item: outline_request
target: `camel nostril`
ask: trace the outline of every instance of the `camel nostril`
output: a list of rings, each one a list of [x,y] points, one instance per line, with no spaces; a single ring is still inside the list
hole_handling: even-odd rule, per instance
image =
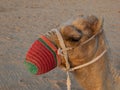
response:
[[[75,42],[80,40],[82,37],[82,32],[76,28],[75,31],[78,33],[71,35],[70,39],[71,41],[75,41]]]
[[[68,25],[70,26],[67,26],[63,28],[62,28],[61,32],[65,40],[70,41],[76,42],[80,40],[82,36],[82,34],[81,30],[78,29],[72,25]]]
[[[82,36],[80,35],[82,34],[75,36],[71,36],[70,40],[76,42],[80,40]]]
[[[80,31],[78,28],[77,28],[73,26],[71,26],[76,32],[76,34],[74,34],[70,37],[72,37],[71,40],[74,41],[79,41],[81,39],[82,35],[81,29]]]

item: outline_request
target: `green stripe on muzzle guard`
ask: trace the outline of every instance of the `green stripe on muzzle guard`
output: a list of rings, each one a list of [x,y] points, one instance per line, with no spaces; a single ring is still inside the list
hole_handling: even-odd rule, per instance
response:
[[[38,72],[38,68],[36,67],[37,66],[29,62],[24,61],[24,63],[30,73],[35,74]]]

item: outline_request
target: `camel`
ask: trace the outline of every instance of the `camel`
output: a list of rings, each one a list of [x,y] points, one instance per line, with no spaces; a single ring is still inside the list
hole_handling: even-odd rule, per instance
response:
[[[103,19],[101,18],[99,18],[93,15],[89,15],[91,16],[80,16],[70,19],[70,20],[59,27],[58,30],[62,36],[63,39],[66,47],[72,47],[72,49],[68,50],[67,51],[68,56],[68,60],[70,64],[70,68],[73,68],[77,66],[85,64],[91,61],[95,58],[97,58],[104,50],[108,51],[105,53],[96,61],[95,62],[88,65],[79,69],[79,68],[71,72],[74,76],[80,85],[82,86],[83,90],[120,90],[120,75],[118,70],[114,68],[113,64],[109,55],[110,53],[108,46],[107,48],[106,40],[103,28]],[[56,47],[61,48],[60,43],[56,34],[54,31],[50,31],[45,34]],[[61,68],[66,68],[66,62],[63,56],[61,56],[61,64],[58,66]],[[89,39],[93,36],[95,36],[91,39]],[[86,41],[88,42],[85,42]]]

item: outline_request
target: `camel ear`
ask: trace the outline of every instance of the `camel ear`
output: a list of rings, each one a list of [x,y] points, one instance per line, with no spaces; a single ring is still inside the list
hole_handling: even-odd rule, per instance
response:
[[[98,18],[94,16],[89,16],[88,19],[91,25],[92,31],[93,29],[94,34],[98,33],[103,27],[103,20],[104,22],[103,17]]]
[[[96,28],[96,33],[100,31],[103,27],[103,23],[104,21],[103,17],[99,17],[101,18],[98,18],[98,22]]]

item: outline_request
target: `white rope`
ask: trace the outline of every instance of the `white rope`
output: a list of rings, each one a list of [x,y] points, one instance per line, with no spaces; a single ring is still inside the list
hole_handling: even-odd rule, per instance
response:
[[[59,43],[62,49],[63,50],[61,50],[64,56],[66,63],[66,65],[67,71],[70,67],[70,65],[68,61],[68,57],[67,50],[68,50],[65,45],[64,41],[60,33],[56,28],[55,30],[58,37]],[[59,48],[59,50],[60,50],[60,49]]]
[[[67,71],[67,90],[71,90],[71,82],[70,75],[69,71]]]
[[[73,68],[70,68],[70,65],[68,59],[68,55],[67,51],[73,49],[71,48],[66,48],[64,41],[61,34],[57,29],[53,29],[53,31],[55,31],[59,41],[59,43],[61,47],[61,50],[59,47],[58,52],[58,54],[62,55],[62,57],[63,55],[66,62],[66,70],[65,68],[67,75],[67,90],[71,90],[71,82],[70,75],[70,71],[73,71],[87,66],[95,62],[101,58],[107,51],[106,49],[98,56],[89,62],[82,65],[77,66]],[[93,39],[93,37],[95,37],[94,35],[92,38],[91,37],[90,40],[87,40],[84,44],[91,40],[91,39]]]
[[[70,69],[70,65],[68,59],[68,55],[67,50],[72,49],[70,48],[66,48],[64,41],[61,34],[60,33],[57,29],[54,29],[58,38],[60,46],[61,46],[62,50],[60,48],[59,50],[63,51],[59,53],[63,53],[61,54],[63,55],[66,62],[66,66],[67,76],[67,90],[71,90],[71,82],[69,70]]]
[[[87,66],[93,63],[94,63],[102,57],[107,51],[108,50],[104,50],[101,54],[89,62],[82,65],[77,66],[73,68],[70,68],[69,71],[73,71]]]

